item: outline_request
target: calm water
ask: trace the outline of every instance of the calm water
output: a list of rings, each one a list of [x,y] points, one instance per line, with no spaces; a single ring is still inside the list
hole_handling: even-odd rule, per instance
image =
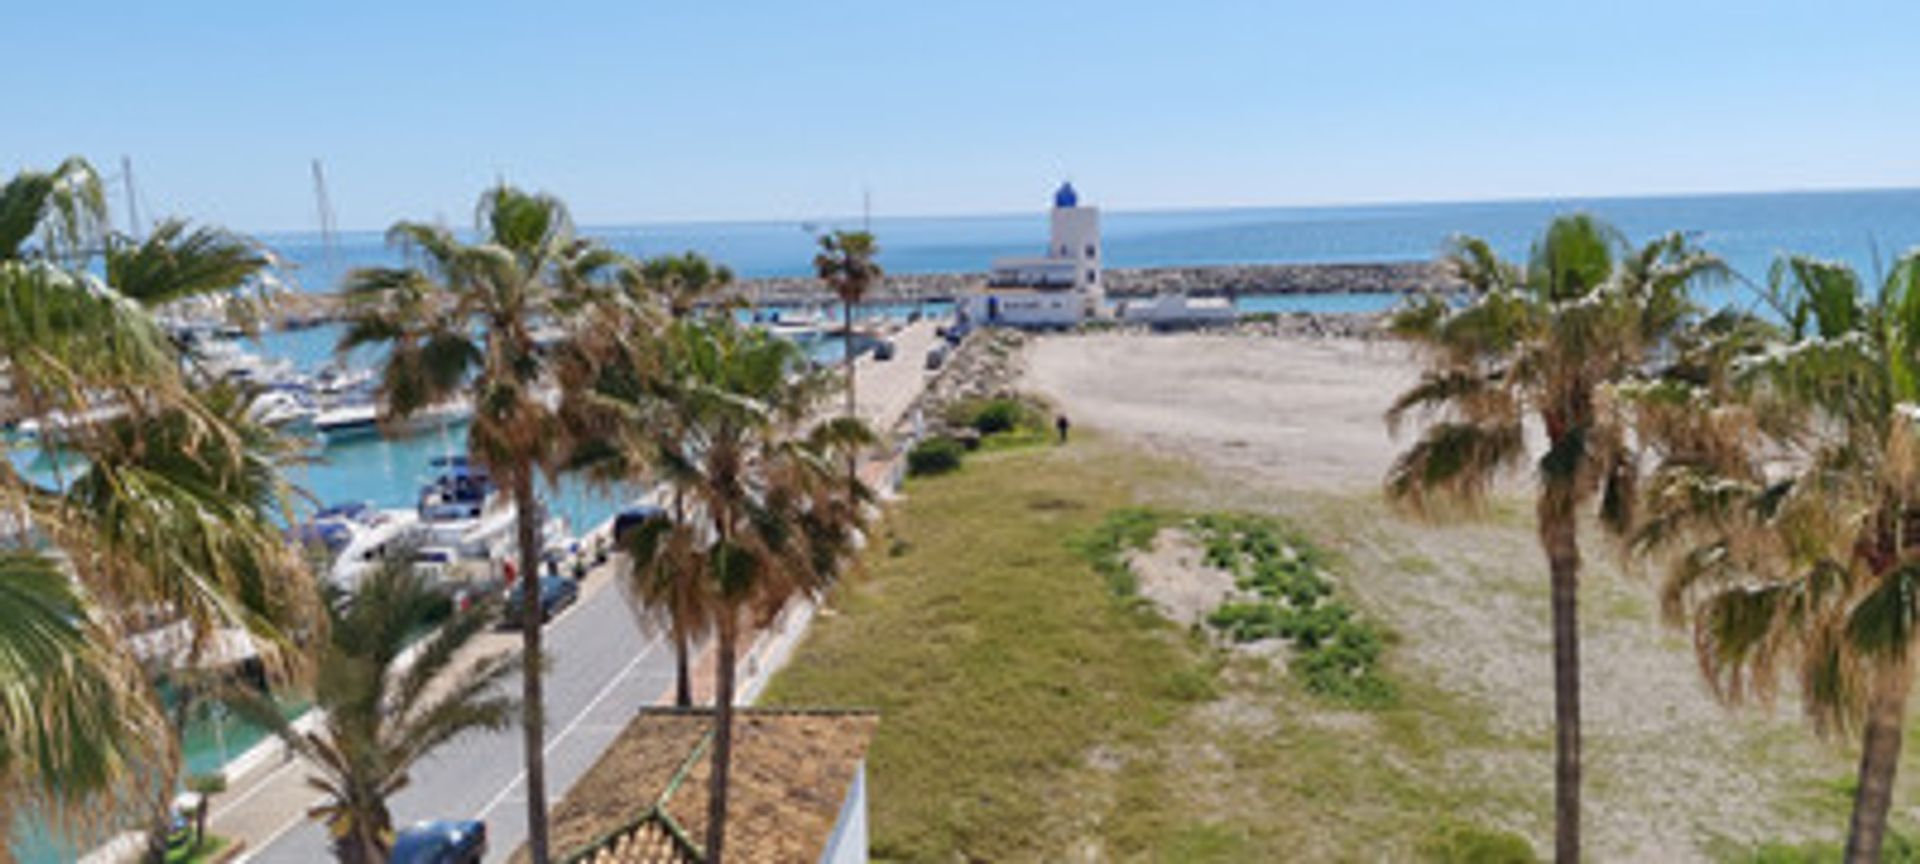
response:
[[[1484,236],[1506,255],[1519,257],[1547,218],[1560,213],[1583,209],[1613,222],[1636,243],[1673,230],[1685,231],[1728,260],[1744,277],[1761,284],[1773,257],[1786,250],[1845,260],[1871,273],[1876,262],[1920,243],[1920,190],[1761,194],[1654,198],[1576,199],[1508,202],[1104,213],[1103,232],[1108,265],[1117,267],[1431,259],[1454,233]],[[881,263],[895,273],[980,271],[996,256],[1042,252],[1046,233],[1045,197],[1037,196],[1032,213],[975,217],[875,218],[872,226],[882,246]],[[750,222],[586,228],[585,232],[631,254],[647,255],[696,250],[729,265],[743,277],[808,275],[816,229],[857,227],[857,223]],[[397,261],[376,231],[342,234],[330,252],[314,233],[263,237],[297,266],[294,279],[306,290],[331,290],[350,266]],[[1096,205],[1099,190],[1085,190]]]
[[[1763,284],[1771,261],[1782,252],[1798,252],[1847,261],[1869,274],[1899,252],[1920,244],[1920,190],[1883,191],[1223,210],[1105,213],[1103,231],[1108,264],[1117,268],[1248,263],[1370,262],[1429,259],[1457,232],[1487,237],[1505,256],[1521,257],[1539,228],[1555,214],[1585,209],[1614,223],[1635,243],[1675,230],[1689,232],[1754,284]],[[929,218],[878,218],[873,221],[885,268],[896,273],[981,271],[996,256],[1041,253],[1046,234],[1045,196],[1036,196],[1034,212],[1014,215]],[[808,275],[816,230],[858,226],[830,221],[807,225],[797,222],[669,224],[583,229],[622,251],[642,256],[695,250],[728,265],[743,277]],[[463,447],[463,429],[397,441],[371,439],[324,448],[317,463],[297,469],[292,479],[323,503],[365,499],[387,507],[410,506],[431,457]],[[317,234],[271,235],[261,238],[291,263],[291,279],[300,290],[334,290],[348,268],[398,262],[376,231],[342,234],[329,249]],[[598,494],[568,480],[548,492],[553,511],[567,517],[577,532],[588,529],[616,509],[620,495]],[[1384,295],[1242,298],[1244,311],[1374,311],[1392,301]],[[337,328],[267,335],[261,348],[313,369],[330,359]],[[1752,291],[1737,283],[1703,298],[1709,303],[1752,303]],[[54,861],[66,857],[34,842],[31,827],[23,861]],[[838,358],[838,341],[829,339],[814,355],[825,362]],[[209,747],[194,747],[195,768],[219,756]],[[875,308],[873,314],[904,315],[915,307],[905,304]],[[929,305],[928,312],[945,314],[945,305]]]

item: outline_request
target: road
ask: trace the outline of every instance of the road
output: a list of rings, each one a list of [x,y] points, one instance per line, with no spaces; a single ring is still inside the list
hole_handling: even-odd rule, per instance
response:
[[[546,751],[550,808],[559,805],[559,790],[570,788],[607,747],[639,707],[655,703],[673,685],[673,651],[663,640],[641,633],[619,591],[608,584],[604,571],[582,600],[548,625],[546,645],[551,664],[545,682],[548,718]],[[403,826],[428,818],[481,818],[487,823],[490,861],[503,861],[525,838],[524,762],[520,729],[517,723],[502,732],[473,734],[434,752],[412,772],[412,783],[391,802],[396,825]],[[285,831],[251,856],[250,861],[289,864],[328,860],[325,831],[299,813],[287,821]],[[521,686],[517,676],[507,686],[516,694]],[[304,767],[295,761],[288,770],[301,771]]]
[[[548,625],[546,645],[551,664],[546,679],[549,808],[557,807],[566,791],[586,772],[641,706],[654,704],[671,691],[674,670],[671,647],[657,637],[641,632],[619,591],[610,584],[611,567],[599,568],[587,579],[581,601]],[[522,737],[517,722],[505,732],[468,735],[435,752],[413,770],[410,784],[390,802],[397,827],[432,818],[481,818],[489,832],[489,861],[502,861],[525,840]],[[245,860],[267,864],[300,864],[328,859],[324,829],[303,815],[314,795],[297,782],[307,768],[293,759],[256,782],[261,792],[240,792],[251,799],[226,806],[267,811],[269,820],[259,835],[268,838]],[[897,424],[925,384],[924,355],[936,339],[933,321],[920,321],[893,335],[900,351],[894,360],[881,362],[869,356],[859,359],[859,412],[882,433]],[[517,646],[518,634],[482,637]],[[517,675],[506,686],[516,694],[521,686]]]

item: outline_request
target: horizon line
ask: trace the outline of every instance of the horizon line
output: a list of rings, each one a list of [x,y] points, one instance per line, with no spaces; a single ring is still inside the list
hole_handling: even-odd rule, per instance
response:
[[[1648,192],[1573,193],[1461,198],[1359,199],[1282,204],[1245,203],[1210,205],[1169,204],[1100,209],[1109,214],[1172,214],[1292,210],[1336,210],[1369,207],[1420,207],[1454,205],[1518,204],[1548,204],[1558,202],[1602,202],[1636,200],[1728,198],[1786,195],[1827,195],[1920,192],[1920,185],[1859,186],[1840,185],[1832,186],[1803,186],[1768,189],[1721,189]],[[695,218],[687,219],[655,218],[616,222],[575,222],[575,228],[583,234],[600,229],[770,225],[857,222],[869,217],[858,212],[798,217]],[[1049,208],[1043,206],[1028,210],[991,210],[960,213],[952,212],[874,213],[870,217],[873,222],[893,221],[984,220],[1044,214]],[[256,237],[314,235],[323,233],[319,227],[251,229],[244,232]],[[381,234],[389,229],[382,227],[335,228],[334,234]]]

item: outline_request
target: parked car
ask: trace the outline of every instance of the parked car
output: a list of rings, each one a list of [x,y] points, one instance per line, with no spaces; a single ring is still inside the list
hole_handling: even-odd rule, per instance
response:
[[[539,597],[538,601],[542,624],[550,621],[557,612],[578,599],[579,588],[575,581],[564,576],[546,575],[538,578]],[[528,580],[521,580],[516,586],[507,591],[503,611],[503,624],[509,627],[520,626],[524,601],[523,591]]]
[[[625,539],[624,535],[630,529],[653,519],[663,518],[666,514],[663,508],[649,504],[635,504],[623,509],[614,517],[611,533],[616,545],[622,545]]]
[[[889,361],[893,359],[897,350],[894,342],[890,339],[877,342],[873,350],[873,356],[876,361]]]
[[[393,845],[389,859],[390,864],[479,864],[485,856],[487,847],[487,834],[484,822],[477,820],[434,820],[415,824],[399,832]]]
[[[949,352],[949,346],[945,344],[937,344],[928,351],[925,361],[925,370],[937,370],[941,368],[946,360]]]

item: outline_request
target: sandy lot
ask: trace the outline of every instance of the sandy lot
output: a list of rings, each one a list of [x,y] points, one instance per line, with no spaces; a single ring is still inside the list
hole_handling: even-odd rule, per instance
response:
[[[1455,752],[1462,780],[1515,790],[1515,805],[1483,815],[1486,821],[1531,837],[1541,851],[1550,848],[1551,676],[1546,579],[1527,500],[1513,496],[1480,522],[1435,527],[1400,519],[1383,504],[1377,490],[1398,446],[1381,421],[1387,405],[1417,373],[1401,347],[1390,343],[1198,334],[1154,335],[1097,334],[1041,338],[1029,349],[1027,385],[1054,400],[1077,422],[1130,444],[1195,464],[1212,481],[1174,494],[1192,509],[1251,508],[1285,514],[1346,555],[1346,578],[1362,604],[1403,636],[1392,660],[1403,676],[1421,677],[1481,707],[1501,743],[1483,752]],[[1836,817],[1830,789],[1849,775],[1846,754],[1816,742],[1785,699],[1777,709],[1731,712],[1716,703],[1701,683],[1686,636],[1657,622],[1654,578],[1628,575],[1596,531],[1588,530],[1582,605],[1589,853],[1596,860],[1704,860],[1719,843],[1838,837],[1845,824],[1843,799]],[[1910,770],[1897,802],[1913,801]]]
[[[1395,450],[1381,419],[1393,396],[1416,377],[1399,345],[1342,340],[1311,341],[1204,334],[1180,335],[1115,335],[1049,337],[1035,341],[1029,361],[1030,385],[1058,400],[1071,418],[1169,454],[1192,458],[1230,473],[1246,473],[1293,487],[1335,490],[1376,487]]]

